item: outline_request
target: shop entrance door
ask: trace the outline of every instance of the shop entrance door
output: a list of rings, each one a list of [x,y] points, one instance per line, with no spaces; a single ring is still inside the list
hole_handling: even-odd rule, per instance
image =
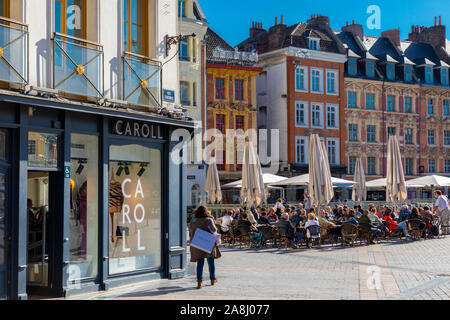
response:
[[[8,176],[6,170],[0,166],[0,300],[7,299],[8,291],[8,260],[9,246],[11,241],[11,237],[8,231],[8,225],[7,220],[8,216],[7,211],[7,202],[8,204],[7,191]]]
[[[53,259],[54,229],[54,185],[54,173],[41,171],[28,171],[28,192],[27,203],[28,211],[27,272],[27,291],[28,295],[41,296],[51,296],[53,291],[52,278]]]
[[[10,208],[9,189],[10,155],[9,150],[9,131],[0,128],[0,300],[7,299],[8,297],[9,281],[9,249],[11,242],[11,235],[9,229],[9,222],[10,216],[9,212]]]

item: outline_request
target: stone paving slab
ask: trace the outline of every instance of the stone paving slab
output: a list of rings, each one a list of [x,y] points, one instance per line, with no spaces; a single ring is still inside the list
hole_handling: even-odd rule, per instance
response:
[[[67,299],[87,299],[180,300],[317,300],[327,299],[334,300],[360,300],[394,299],[411,300],[422,299],[450,300],[450,237],[413,242],[399,241],[384,242],[378,245],[349,247],[343,248],[339,246],[325,246],[321,249],[308,250],[303,248],[299,250],[270,249],[256,250],[252,249],[222,248],[223,257],[216,261],[216,271],[219,281],[215,286],[210,286],[207,265],[204,271],[204,288],[197,291],[195,277],[191,276],[177,280],[159,280],[87,295],[71,297]]]

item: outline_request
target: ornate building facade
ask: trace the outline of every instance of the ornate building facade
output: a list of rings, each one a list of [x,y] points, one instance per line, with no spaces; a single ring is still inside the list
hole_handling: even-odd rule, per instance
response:
[[[205,50],[205,44],[204,40],[208,26],[206,18],[197,0],[178,0],[178,24],[179,34],[184,36],[195,34],[195,37],[189,37],[179,43],[178,52],[179,57],[180,93],[180,103],[184,110],[186,115],[194,120],[197,126],[193,137],[193,141],[201,140],[204,129],[202,125],[205,115],[206,101]],[[197,155],[200,154],[195,143],[191,143],[189,150],[187,173],[187,179],[188,207],[195,207],[199,205],[204,195],[203,191],[206,179],[206,168],[203,163],[203,159]]]
[[[386,177],[387,143],[390,135],[395,135],[399,138],[406,178],[410,179],[425,174],[450,174],[449,149],[450,145],[449,118],[449,107],[448,53],[446,49],[445,30],[443,34],[442,47],[434,46],[423,38],[420,43],[412,41],[419,37],[415,34],[407,41],[400,41],[400,30],[396,29],[383,32],[381,37],[365,36],[363,30],[363,26],[353,23],[347,24],[337,35],[346,46],[348,59],[345,70],[345,125],[347,136],[344,150],[348,167],[348,178],[352,179],[356,158],[362,157],[368,179]],[[420,32],[419,28],[413,27],[413,32]],[[441,29],[441,25],[430,28],[434,28]]]
[[[216,149],[216,158],[218,162],[219,175],[222,183],[227,183],[241,179],[243,149],[237,138],[227,135],[227,130],[236,130],[236,135],[242,134],[252,129],[257,130],[256,85],[256,77],[263,70],[254,66],[257,60],[257,54],[238,52],[211,29],[207,30],[207,65],[207,116],[205,125],[209,129],[215,129],[223,133],[223,148]],[[257,151],[257,140],[255,136],[251,139]],[[227,143],[232,144],[233,148],[227,148]],[[226,141],[233,138],[234,142]]]
[[[343,148],[345,139],[344,120],[344,65],[347,59],[344,46],[331,29],[328,17],[314,15],[305,23],[298,23],[291,26],[285,25],[283,15],[279,24],[276,18],[274,26],[265,31],[260,23],[254,23],[250,31],[250,37],[238,45],[239,49],[246,52],[257,51],[259,55],[258,65],[264,69],[258,79],[258,93],[259,123],[265,128],[279,131],[279,165],[278,174],[288,176],[303,174],[308,172],[309,152],[309,136],[316,132],[326,144],[332,174],[341,175],[346,173]]]

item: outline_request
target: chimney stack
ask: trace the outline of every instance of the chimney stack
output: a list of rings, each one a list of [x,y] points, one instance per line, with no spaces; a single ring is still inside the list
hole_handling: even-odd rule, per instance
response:
[[[441,16],[439,16],[439,26],[443,25],[441,23]]]
[[[434,20],[434,26],[437,26],[437,17],[435,17]]]
[[[281,24],[284,24],[284,17],[285,16],[281,15]]]
[[[275,17],[275,25],[278,25],[278,17]]]
[[[350,26],[347,20],[346,25],[340,29],[344,32],[349,32],[356,36],[357,36],[362,40],[364,37],[364,30],[362,25],[360,24],[356,24],[354,19],[353,21],[352,19],[352,23]]]
[[[397,47],[400,46],[400,29],[398,28],[396,29],[388,30],[384,32],[382,32],[381,36],[384,37],[391,39],[391,40]]]

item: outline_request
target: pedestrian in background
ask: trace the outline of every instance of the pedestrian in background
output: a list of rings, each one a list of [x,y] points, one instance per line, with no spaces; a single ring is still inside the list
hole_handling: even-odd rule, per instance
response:
[[[198,284],[197,289],[201,289],[203,282],[203,271],[205,260],[206,259],[208,263],[211,283],[212,287],[218,280],[215,274],[215,259],[221,258],[221,254],[217,245],[217,243],[210,254],[191,246],[190,248],[191,258],[191,262],[197,263],[197,282]],[[208,209],[204,206],[200,206],[195,212],[195,216],[196,220],[192,225],[190,232],[191,239],[193,238],[197,229],[203,230],[212,234],[216,233],[217,231],[214,221],[209,214]]]

